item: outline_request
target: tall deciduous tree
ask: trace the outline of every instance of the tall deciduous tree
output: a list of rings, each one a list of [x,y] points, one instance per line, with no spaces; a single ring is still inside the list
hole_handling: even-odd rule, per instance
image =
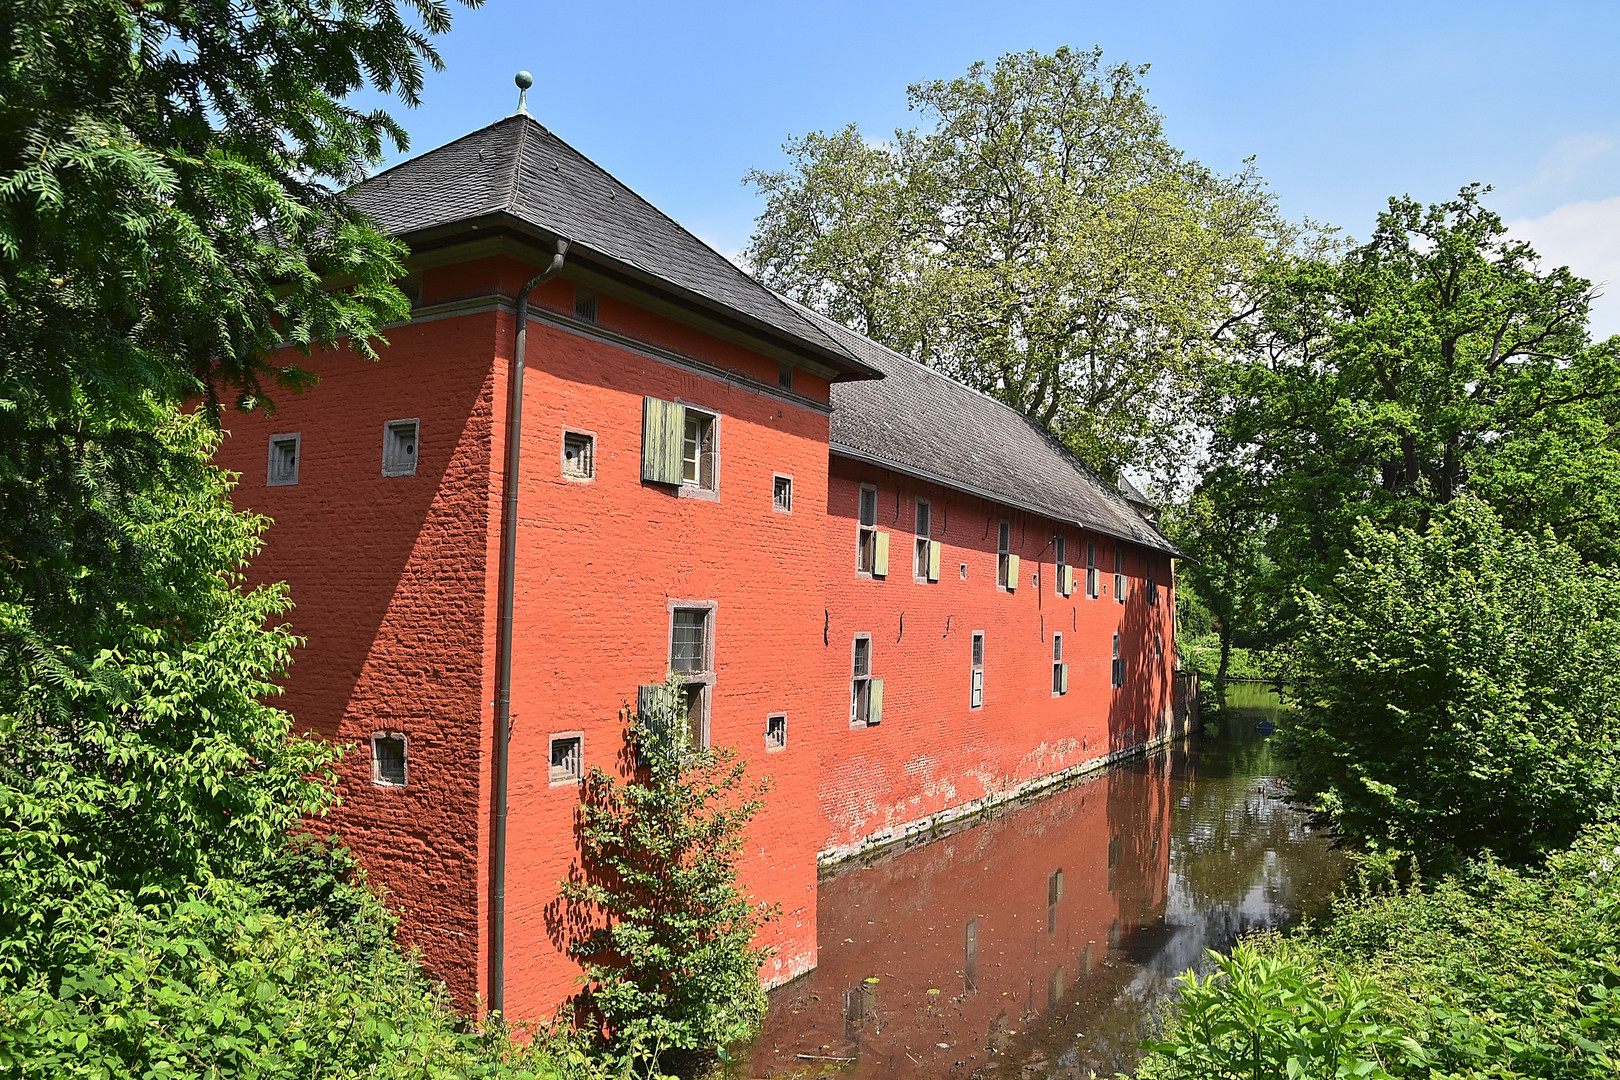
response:
[[[992,67],[976,63],[964,77],[917,84],[908,89],[912,107],[933,119],[930,129],[897,132],[892,142],[870,143],[853,125],[833,135],[814,134],[788,142],[789,169],[751,172],[747,180],[768,197],[746,255],[762,281],[899,351],[946,370],[1044,424],[1108,475],[1126,464],[1174,473],[1190,391],[1217,346],[1217,330],[1241,309],[1242,285],[1279,230],[1272,201],[1252,169],[1225,178],[1187,158],[1168,143],[1140,80],[1146,67],[1104,66],[1100,50],[1074,51],[1006,55]]]
[[[1284,574],[1322,587],[1342,563],[1358,518],[1382,527],[1423,527],[1436,509],[1469,491],[1493,506],[1513,527],[1551,528],[1590,558],[1611,563],[1620,553],[1620,490],[1611,480],[1620,466],[1620,338],[1593,344],[1586,328],[1593,287],[1564,268],[1544,269],[1530,247],[1507,236],[1503,221],[1480,203],[1482,188],[1469,186],[1453,199],[1427,208],[1410,199],[1392,199],[1369,241],[1338,256],[1280,260],[1266,276],[1256,317],[1235,327],[1243,356],[1216,385],[1216,456],[1246,462],[1248,492],[1264,492],[1276,558]]]

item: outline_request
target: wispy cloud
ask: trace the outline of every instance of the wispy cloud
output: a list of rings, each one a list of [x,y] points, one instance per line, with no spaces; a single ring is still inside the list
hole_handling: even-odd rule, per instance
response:
[[[1539,217],[1517,219],[1507,222],[1511,235],[1530,242],[1547,266],[1567,265],[1578,275],[1591,279],[1603,295],[1592,305],[1591,324],[1594,337],[1602,338],[1620,332],[1620,195],[1600,200],[1568,202]]]
[[[1553,188],[1577,183],[1586,178],[1594,168],[1601,166],[1616,148],[1616,140],[1610,135],[1598,133],[1586,133],[1561,137],[1542,158],[1537,171],[1529,186],[1533,189]]]

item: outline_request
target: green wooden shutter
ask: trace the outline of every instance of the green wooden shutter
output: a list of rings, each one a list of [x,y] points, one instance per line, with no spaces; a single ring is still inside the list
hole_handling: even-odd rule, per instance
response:
[[[887,576],[889,569],[890,534],[884,530],[876,533],[876,549],[873,572],[875,576]]]
[[[682,405],[651,397],[644,397],[642,466],[642,480],[654,483],[678,485],[682,482],[682,444],[685,428],[685,411]]]
[[[1069,663],[1064,663],[1060,665],[1060,693],[1067,694],[1069,687]]]
[[[1008,571],[1006,587],[1010,592],[1016,589],[1018,583],[1020,559],[1018,555],[1008,555]]]
[[[869,692],[868,725],[875,725],[880,724],[882,717],[884,680],[880,679],[871,679]]]
[[[931,582],[937,582],[940,576],[942,553],[942,543],[936,540],[929,543],[927,570],[927,579]]]

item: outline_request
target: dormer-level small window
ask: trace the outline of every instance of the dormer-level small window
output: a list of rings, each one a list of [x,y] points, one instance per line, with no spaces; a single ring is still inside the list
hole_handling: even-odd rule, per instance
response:
[[[267,486],[290,486],[298,483],[301,436],[298,432],[271,436],[269,442],[269,453],[267,473]]]
[[[415,475],[418,457],[419,420],[414,419],[389,421],[385,426],[382,472],[384,476],[397,477]]]
[[[779,387],[786,390],[792,390],[794,381],[793,372],[793,368],[787,364],[779,364],[778,379]]]
[[[576,319],[583,322],[595,324],[598,318],[598,303],[597,294],[587,289],[576,287],[574,297],[574,314]]]

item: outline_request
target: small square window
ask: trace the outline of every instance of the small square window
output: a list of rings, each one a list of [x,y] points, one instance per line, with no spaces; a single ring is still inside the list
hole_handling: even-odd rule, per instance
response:
[[[792,513],[792,478],[778,475],[773,479],[773,505],[775,510],[785,513]]]
[[[779,387],[788,390],[793,390],[794,377],[793,368],[787,364],[779,364],[778,379]]]
[[[297,484],[301,437],[298,433],[271,435],[269,443],[269,454],[267,474],[267,486],[289,486]]]
[[[550,784],[555,785],[577,783],[583,779],[582,735],[573,734],[553,737],[550,743]]]
[[[397,477],[414,475],[417,467],[418,451],[419,422],[415,419],[389,421],[385,426],[382,472],[384,476]]]
[[[407,782],[407,745],[405,735],[398,733],[377,733],[372,736],[372,763],[373,785],[385,787],[404,787]]]
[[[768,750],[778,750],[785,747],[787,719],[785,715],[772,715],[767,718],[767,724],[765,736],[765,742]]]
[[[594,477],[594,437],[586,433],[565,431],[563,437],[563,455],[562,470],[565,477],[576,479],[590,479]]]

